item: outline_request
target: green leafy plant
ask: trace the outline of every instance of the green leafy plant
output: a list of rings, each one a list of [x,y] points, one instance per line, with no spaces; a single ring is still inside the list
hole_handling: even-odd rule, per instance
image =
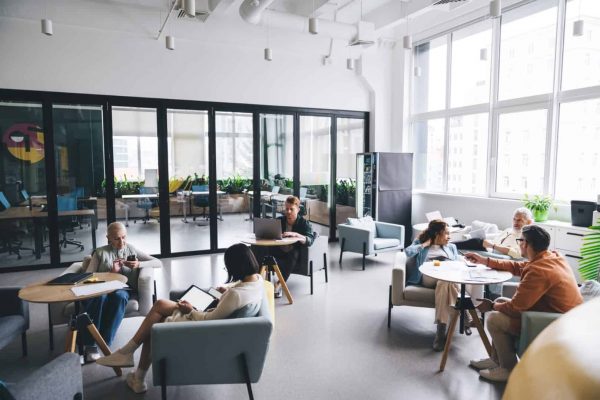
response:
[[[547,220],[548,212],[551,207],[556,211],[556,207],[553,207],[553,200],[550,196],[546,196],[534,195],[531,199],[526,193],[523,200],[525,207],[531,210],[534,216],[535,222],[541,222]]]
[[[236,175],[216,181],[221,190],[229,194],[241,194],[246,190],[251,188],[252,183],[251,179],[241,177],[240,175]]]
[[[356,189],[356,181],[353,179],[339,179],[336,185],[336,203],[342,205],[353,206],[355,197]]]
[[[579,262],[579,268],[580,276],[585,280],[598,280],[600,276],[600,218],[595,225],[588,228],[594,231],[586,235],[583,239],[583,243],[580,252],[582,258]]]

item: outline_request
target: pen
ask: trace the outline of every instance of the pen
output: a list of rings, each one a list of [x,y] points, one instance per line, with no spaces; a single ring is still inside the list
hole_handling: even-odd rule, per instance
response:
[[[87,284],[100,283],[107,282],[103,280],[98,280],[96,281],[85,281],[82,283]]]

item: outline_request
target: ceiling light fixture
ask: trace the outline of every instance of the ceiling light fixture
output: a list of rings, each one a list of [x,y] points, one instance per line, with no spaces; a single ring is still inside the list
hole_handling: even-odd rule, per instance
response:
[[[573,23],[573,36],[579,37],[584,35],[584,21],[581,17],[581,6],[582,0],[580,0],[579,3],[578,19]]]
[[[264,50],[264,59],[267,61],[272,61],[272,50],[270,47],[270,31],[268,22],[267,17],[268,17],[268,13],[267,12],[265,19],[265,23],[267,30],[267,45],[265,49]]]
[[[352,58],[347,58],[347,62],[346,66],[348,70],[354,70],[355,66],[355,60]]]
[[[174,50],[175,48],[175,39],[173,36],[167,35],[166,38],[166,48],[170,50]]]
[[[407,7],[408,3],[404,3],[404,12],[406,19],[406,34],[403,38],[403,47],[408,50],[412,49],[412,36],[410,35],[409,24],[409,18],[407,10]]]
[[[490,15],[492,18],[496,18],[500,17],[502,12],[501,11],[502,6],[501,5],[501,0],[492,0],[489,5],[489,9]]]
[[[195,9],[195,0],[183,0],[183,8],[186,14],[192,17],[195,17],[196,12]]]
[[[312,34],[318,34],[318,28],[319,22],[315,15],[315,4],[314,0],[313,1],[313,10],[312,15],[309,19],[309,32]]]
[[[52,20],[48,19],[42,19],[41,22],[41,29],[42,33],[46,35],[51,36],[53,35],[53,29]]]

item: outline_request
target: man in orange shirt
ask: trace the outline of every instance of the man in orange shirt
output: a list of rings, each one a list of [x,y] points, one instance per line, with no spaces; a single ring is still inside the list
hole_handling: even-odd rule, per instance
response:
[[[542,228],[535,225],[523,226],[521,238],[517,239],[521,253],[529,261],[520,261],[498,260],[473,253],[466,254],[467,258],[475,262],[486,265],[490,268],[510,272],[514,275],[521,277],[521,281],[512,299],[499,298],[494,302],[484,299],[477,308],[482,312],[491,311],[487,319],[487,324],[493,343],[492,357],[478,361],[472,360],[469,365],[480,371],[480,376],[491,381],[505,382],[517,362],[515,340],[520,333],[521,313],[525,311],[538,311],[564,313],[583,302],[573,272],[564,258],[556,252],[548,251],[551,236]]]

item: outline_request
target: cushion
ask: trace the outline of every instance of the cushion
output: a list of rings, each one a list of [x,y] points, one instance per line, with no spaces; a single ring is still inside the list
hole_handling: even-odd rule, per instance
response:
[[[87,271],[88,268],[92,258],[91,256],[85,256],[83,260],[82,261],[82,266],[81,271],[90,272],[98,272],[95,270],[91,271]]]
[[[404,291],[404,296],[405,300],[410,301],[429,304],[435,304],[435,289],[426,288],[422,286],[407,286]]]
[[[259,303],[250,303],[235,311],[228,317],[229,319],[238,318],[255,317],[258,313],[260,309],[261,304]]]
[[[350,226],[353,226],[369,230],[371,234],[372,237],[375,237],[376,231],[376,226],[374,220],[369,216],[365,217],[359,218],[348,218],[347,221]]]
[[[589,280],[584,282],[580,289],[580,292],[584,300],[587,301],[600,296],[600,282],[592,280]]]
[[[396,247],[400,245],[400,241],[398,239],[388,238],[376,238],[373,240],[374,248],[375,250],[379,250],[384,249]]]

